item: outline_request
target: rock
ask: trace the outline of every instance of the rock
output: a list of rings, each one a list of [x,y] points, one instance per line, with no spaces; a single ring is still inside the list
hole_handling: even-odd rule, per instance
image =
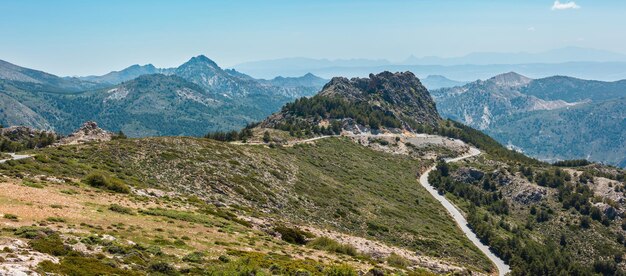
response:
[[[497,170],[493,172],[492,173],[492,179],[495,180],[498,185],[502,186],[506,186],[512,183],[514,178],[505,172],[502,172],[498,170]]]
[[[619,210],[608,204],[601,202],[597,202],[599,203],[595,203],[594,206],[601,210],[603,214],[607,216],[609,219],[613,219],[622,214],[624,212],[620,210]]]
[[[113,133],[102,129],[98,127],[97,123],[92,121],[88,121],[83,124],[78,130],[64,138],[59,141],[58,145],[62,145],[81,144],[91,142],[101,142],[110,141],[114,137]]]
[[[453,176],[455,180],[469,184],[482,179],[484,175],[484,172],[475,169],[473,168],[463,167],[461,168],[455,172]]]
[[[341,123],[342,129],[354,133],[375,133],[384,132],[401,133],[405,131],[413,132],[412,126],[417,124],[437,126],[441,119],[438,113],[434,102],[428,91],[414,74],[410,72],[401,72],[393,73],[386,71],[378,74],[370,74],[368,78],[355,78],[349,79],[342,77],[336,77],[324,86],[321,92],[314,96],[315,99],[323,98],[340,99],[346,102],[383,113],[397,120],[397,126],[384,129],[371,130],[367,127],[357,123],[355,119],[346,115],[340,118],[335,117],[331,120]],[[283,109],[282,111],[269,117],[259,124],[260,128],[275,128],[287,122],[291,124],[318,125],[322,122],[327,122],[331,117],[324,118],[319,116],[302,116],[293,110]]]
[[[517,179],[513,183],[510,188],[512,190],[511,197],[514,201],[526,205],[531,203],[535,203],[541,201],[547,194],[547,189],[544,187],[538,186],[529,182],[525,179]]]

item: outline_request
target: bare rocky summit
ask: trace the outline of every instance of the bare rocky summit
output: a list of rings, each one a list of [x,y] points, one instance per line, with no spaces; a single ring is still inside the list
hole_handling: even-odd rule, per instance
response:
[[[96,122],[92,121],[87,121],[76,131],[68,136],[61,139],[58,144],[63,145],[80,144],[92,142],[99,142],[110,141],[115,135],[114,133],[104,130],[99,127]]]

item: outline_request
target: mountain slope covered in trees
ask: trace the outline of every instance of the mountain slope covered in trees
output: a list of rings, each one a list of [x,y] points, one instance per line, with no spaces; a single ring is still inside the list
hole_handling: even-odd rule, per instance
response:
[[[624,166],[624,153],[626,149],[624,126],[626,118],[626,108],[623,103],[626,96],[626,81],[608,82],[592,81],[560,76],[538,79],[530,79],[515,73],[507,73],[482,81],[478,81],[459,87],[434,90],[433,94],[439,110],[443,116],[485,131],[502,143],[523,151],[534,157],[549,161],[588,158],[592,160],[620,166]]]
[[[223,70],[206,56],[197,56],[177,68],[161,69],[150,66],[133,66],[118,72],[113,72],[103,76],[93,76],[81,78],[62,78],[42,72],[21,67],[5,62],[0,63],[0,93],[5,107],[0,106],[0,123],[4,125],[22,125],[56,131],[62,134],[69,133],[85,121],[97,121],[106,129],[117,131],[121,130],[131,136],[189,135],[200,136],[210,131],[238,129],[251,122],[261,120],[292,99],[315,94],[322,85],[320,79],[312,75],[296,78],[267,80],[257,80],[232,70]]]

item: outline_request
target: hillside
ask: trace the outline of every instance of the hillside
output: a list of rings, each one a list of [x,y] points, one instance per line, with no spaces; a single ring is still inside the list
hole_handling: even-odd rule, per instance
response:
[[[0,206],[3,211],[1,242],[10,249],[0,255],[21,269],[32,265],[36,271],[66,273],[107,269],[114,273],[155,273],[210,274],[219,270],[227,274],[256,273],[294,274],[298,271],[315,275],[400,274],[496,273],[494,265],[469,239],[435,198],[417,182],[420,176],[427,178],[445,198],[455,203],[483,243],[511,266],[511,275],[605,274],[614,275],[624,272],[625,170],[579,161],[546,164],[510,150],[483,133],[456,122],[441,120],[430,95],[413,74],[384,72],[365,79],[333,79],[318,95],[291,103],[259,125],[253,125],[236,134],[242,141],[224,142],[201,138],[165,137],[114,140],[76,145],[67,145],[27,151],[35,157],[0,163]],[[524,86],[525,80],[508,75],[494,81]],[[456,163],[445,163],[440,160],[470,153],[480,154]],[[113,91],[108,95],[134,97],[134,92]],[[23,252],[25,259],[16,258],[15,251]],[[177,80],[175,76],[150,75]]]
[[[548,111],[534,112],[530,114],[519,114],[502,120],[497,126],[486,131],[498,140],[523,149],[527,154],[540,157],[553,162],[566,159],[586,159],[604,162],[622,167],[626,167],[626,114],[626,98],[597,102],[567,108]]]
[[[153,64],[142,65],[138,65],[136,64],[119,71],[113,71],[101,76],[93,76],[77,77],[81,80],[112,85],[120,84],[120,83],[134,79],[143,75],[158,74],[163,74],[167,75],[171,74],[172,69],[168,69],[156,68]]]
[[[315,94],[322,85],[317,77],[309,75],[300,78],[276,79],[271,81],[257,80],[231,70],[223,70],[206,56],[196,56],[175,69],[160,69],[150,65],[134,66],[102,76],[93,76],[81,78],[61,78],[45,73],[16,66],[9,63],[2,63],[4,70],[0,78],[0,97],[5,106],[0,106],[0,123],[4,125],[21,125],[55,131],[61,134],[68,134],[85,121],[97,121],[106,129],[116,131],[121,130],[133,137],[172,135],[186,135],[201,136],[210,131],[239,129],[249,123],[261,120],[293,99]]]
[[[502,143],[518,148],[537,158],[548,160],[554,160],[588,158],[592,160],[616,165],[621,164],[623,158],[615,156],[624,151],[624,143],[620,143],[625,137],[620,131],[619,125],[623,125],[624,116],[622,100],[626,95],[626,81],[610,82],[589,81],[560,76],[534,80],[512,72],[494,77],[484,81],[478,81],[459,87],[439,89],[432,92],[440,113],[446,117],[485,131]],[[583,114],[595,114],[590,117]]]
[[[387,130],[395,132],[412,131],[419,128],[438,126],[440,118],[436,110],[435,104],[427,90],[411,72],[398,73],[383,72],[376,75],[372,74],[367,78],[357,78],[349,79],[338,77],[333,79],[323,87],[322,91],[312,98],[302,98],[291,104],[287,104],[280,112],[273,115],[261,123],[261,127],[277,128],[288,131],[321,134],[325,132],[333,132],[337,134],[343,129],[355,132],[375,132]]]
[[[203,139],[181,138],[145,138],[76,146],[67,146],[35,151],[35,159],[0,165],[5,187],[51,198],[46,201],[37,201],[33,207],[42,206],[52,216],[62,218],[44,225],[56,231],[72,224],[78,230],[87,229],[100,235],[106,234],[115,237],[113,244],[125,248],[124,240],[130,240],[147,248],[159,247],[164,254],[154,258],[153,262],[164,261],[182,263],[182,267],[196,266],[182,258],[196,250],[210,253],[203,258],[216,259],[223,254],[234,261],[246,256],[232,250],[251,250],[265,255],[269,251],[277,252],[273,258],[283,259],[294,264],[280,267],[287,269],[307,268],[299,264],[303,253],[327,265],[337,258],[344,264],[362,269],[376,267],[394,270],[415,266],[435,272],[469,269],[476,271],[490,270],[490,265],[446,216],[445,211],[416,184],[415,173],[431,163],[426,160],[418,160],[405,156],[385,153],[366,148],[346,139],[335,138],[289,148],[271,148],[230,144]],[[271,235],[281,225],[301,228],[315,234],[350,244],[355,248],[347,253],[315,253],[311,247],[292,246]],[[108,193],[88,186],[85,176],[96,173],[138,189],[154,188],[167,191],[170,197],[151,196],[137,192],[127,196]],[[15,222],[4,219],[3,224],[18,228],[47,218],[39,212],[33,213],[16,203],[21,193],[0,194],[3,212],[18,216]],[[88,199],[89,194],[100,194],[98,201],[89,204],[83,211],[70,207]],[[400,263],[386,266],[390,252],[401,254]],[[109,210],[112,203],[131,209],[122,215]],[[125,256],[137,250],[129,248],[122,251],[103,252],[108,255]],[[84,240],[81,232],[60,234],[64,238]],[[177,225],[188,227],[191,222],[194,233],[212,233],[195,235],[180,230]],[[131,266],[140,269],[149,265],[131,260]],[[60,203],[68,208],[50,209],[50,205]],[[93,210],[101,209],[96,216],[85,216]],[[203,201],[187,199],[191,194]],[[23,180],[14,177],[19,174],[26,176]],[[106,227],[122,222],[123,226]],[[207,212],[218,215],[199,216]]]
[[[460,86],[467,84],[468,83],[464,81],[460,81],[452,80],[440,75],[429,75],[425,78],[420,79],[420,80],[424,86],[430,90],[432,90],[451,87]]]

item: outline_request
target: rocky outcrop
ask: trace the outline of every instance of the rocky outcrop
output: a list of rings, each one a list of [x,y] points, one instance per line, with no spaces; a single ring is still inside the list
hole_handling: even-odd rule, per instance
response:
[[[453,176],[455,180],[465,183],[472,183],[481,180],[485,174],[485,173],[479,170],[473,168],[463,167],[458,170],[454,172]]]
[[[61,139],[58,144],[61,145],[65,145],[80,144],[92,142],[99,142],[110,141],[115,135],[111,132],[102,129],[98,127],[97,123],[92,121],[88,121],[83,124],[78,130],[64,138]]]
[[[319,94],[321,96],[337,96],[342,97],[351,102],[366,102],[372,105],[380,107],[383,111],[391,113],[397,118],[404,122],[404,128],[410,128],[408,120],[412,120],[418,123],[434,125],[440,120],[435,104],[430,94],[417,77],[412,72],[399,72],[393,73],[387,71],[377,74],[370,74],[368,78],[355,78],[348,80],[347,78],[339,77],[333,78],[322,90]]]
[[[339,123],[342,130],[354,133],[363,133],[367,132],[378,133],[382,132],[401,133],[406,131],[414,132],[418,126],[437,126],[441,119],[438,113],[434,102],[428,91],[414,74],[410,72],[400,72],[392,73],[386,71],[378,74],[370,74],[368,78],[352,78],[336,77],[326,84],[319,94],[308,100],[302,100],[293,104],[285,106],[282,111],[271,116],[261,123],[259,127],[268,128],[278,128],[286,123],[295,126],[312,125],[323,127]]]

